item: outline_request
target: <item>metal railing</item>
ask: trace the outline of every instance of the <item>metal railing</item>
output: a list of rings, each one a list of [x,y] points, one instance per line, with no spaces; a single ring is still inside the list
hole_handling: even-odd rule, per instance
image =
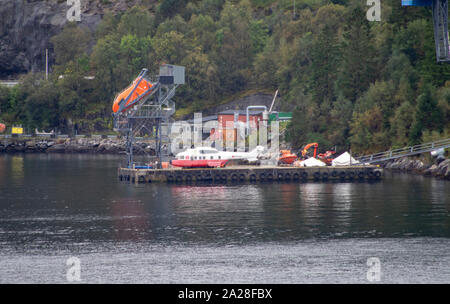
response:
[[[28,138],[33,139],[70,139],[68,138],[75,139],[82,139],[84,138],[89,139],[89,138],[98,140],[103,139],[117,139],[120,137],[117,135],[107,135],[93,134],[79,135],[57,134],[5,134],[1,134],[0,139],[9,139],[13,138],[28,139]]]
[[[395,149],[359,157],[355,159],[362,163],[367,164],[385,161],[388,160],[395,159],[407,156],[415,155],[423,153],[432,151],[443,148],[450,148],[450,138],[445,139],[427,143]]]

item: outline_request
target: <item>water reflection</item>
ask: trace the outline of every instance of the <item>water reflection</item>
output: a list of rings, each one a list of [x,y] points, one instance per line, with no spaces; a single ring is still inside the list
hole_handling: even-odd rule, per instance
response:
[[[292,183],[283,183],[279,184],[279,190],[281,194],[282,202],[282,208],[285,210],[293,210],[296,204],[297,200],[296,201],[297,196],[297,192],[298,188],[296,184]]]
[[[10,176],[13,182],[19,185],[23,185],[24,175],[24,160],[23,156],[12,156],[11,161],[11,172]]]
[[[144,184],[136,185],[117,182],[116,167],[121,158],[81,155],[26,155],[22,157],[0,156],[0,241],[30,244],[59,242],[63,244],[79,240],[102,241],[197,242],[220,244],[299,240],[308,238],[433,236],[450,236],[449,212],[450,208],[448,182],[439,180],[408,175],[397,175],[376,183],[318,183],[308,182],[236,184],[219,185],[213,184]]]
[[[212,212],[250,212],[260,212],[262,209],[262,196],[261,189],[254,185],[238,185],[234,186],[220,185],[209,185],[175,185],[170,187],[174,204],[175,212],[179,212],[197,214]]]
[[[111,208],[113,217],[114,231],[114,240],[142,240],[151,238],[151,229],[147,210],[145,210],[145,206],[143,202],[139,200],[129,199],[119,199],[113,203]]]
[[[6,159],[4,158],[0,158],[0,188],[5,182],[5,178],[6,180],[8,173],[7,175],[6,168]]]
[[[352,194],[357,189],[353,189],[358,185],[354,183],[341,183],[339,184],[334,184],[333,191],[333,199],[336,204],[335,205],[337,209],[342,210],[349,210],[351,207],[352,197],[353,199]]]

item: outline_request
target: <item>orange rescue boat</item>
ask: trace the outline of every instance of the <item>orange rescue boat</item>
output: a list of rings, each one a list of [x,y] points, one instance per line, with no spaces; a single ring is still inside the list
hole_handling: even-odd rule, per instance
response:
[[[123,91],[115,98],[112,109],[114,113],[117,113],[118,111],[123,112],[127,110],[144,97],[148,96],[152,91],[153,85],[151,82],[144,78],[144,74],[141,73],[133,82],[128,88]],[[121,103],[126,101],[125,105],[123,105],[121,110]]]
[[[281,154],[279,158],[279,162],[287,164],[291,164],[297,159],[297,155],[292,153],[290,150],[280,150],[280,154]]]

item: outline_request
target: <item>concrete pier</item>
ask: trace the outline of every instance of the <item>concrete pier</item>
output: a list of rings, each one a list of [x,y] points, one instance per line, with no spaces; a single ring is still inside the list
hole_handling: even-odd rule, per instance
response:
[[[119,168],[118,173],[119,180],[134,183],[145,183],[162,182],[175,183],[210,182],[232,183],[247,182],[272,182],[295,181],[322,181],[335,180],[339,181],[360,180],[374,180],[381,179],[383,175],[383,169],[375,166],[356,166],[334,167],[291,167],[269,166],[232,166],[234,167],[216,168],[201,168],[183,169],[179,168],[161,169],[141,169]]]

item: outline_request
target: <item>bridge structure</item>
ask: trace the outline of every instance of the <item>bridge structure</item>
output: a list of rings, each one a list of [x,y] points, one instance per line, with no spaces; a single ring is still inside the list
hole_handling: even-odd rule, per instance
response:
[[[450,138],[445,139],[427,143],[386,151],[359,157],[355,157],[355,159],[364,164],[371,164],[390,160],[408,156],[416,155],[441,149],[450,148]]]
[[[136,138],[144,139],[147,144],[154,146],[154,154],[143,153],[161,162],[166,156],[161,148],[164,137],[162,130],[164,126],[168,126],[170,117],[175,113],[175,103],[172,99],[175,95],[176,89],[179,85],[184,84],[184,67],[165,64],[160,67],[159,76],[147,77],[148,70],[144,68],[131,86],[131,90],[127,92],[127,96],[119,102],[119,110],[113,114],[114,122],[114,130],[120,133],[126,137],[127,168],[133,168],[141,165],[134,162],[134,148],[142,148],[136,144]],[[136,93],[139,86],[144,80],[152,86],[140,95]]]
[[[433,21],[435,42],[436,52],[436,58],[438,62],[450,62],[450,48],[449,44],[448,21],[448,0],[402,0],[402,6],[432,6],[432,17]]]

